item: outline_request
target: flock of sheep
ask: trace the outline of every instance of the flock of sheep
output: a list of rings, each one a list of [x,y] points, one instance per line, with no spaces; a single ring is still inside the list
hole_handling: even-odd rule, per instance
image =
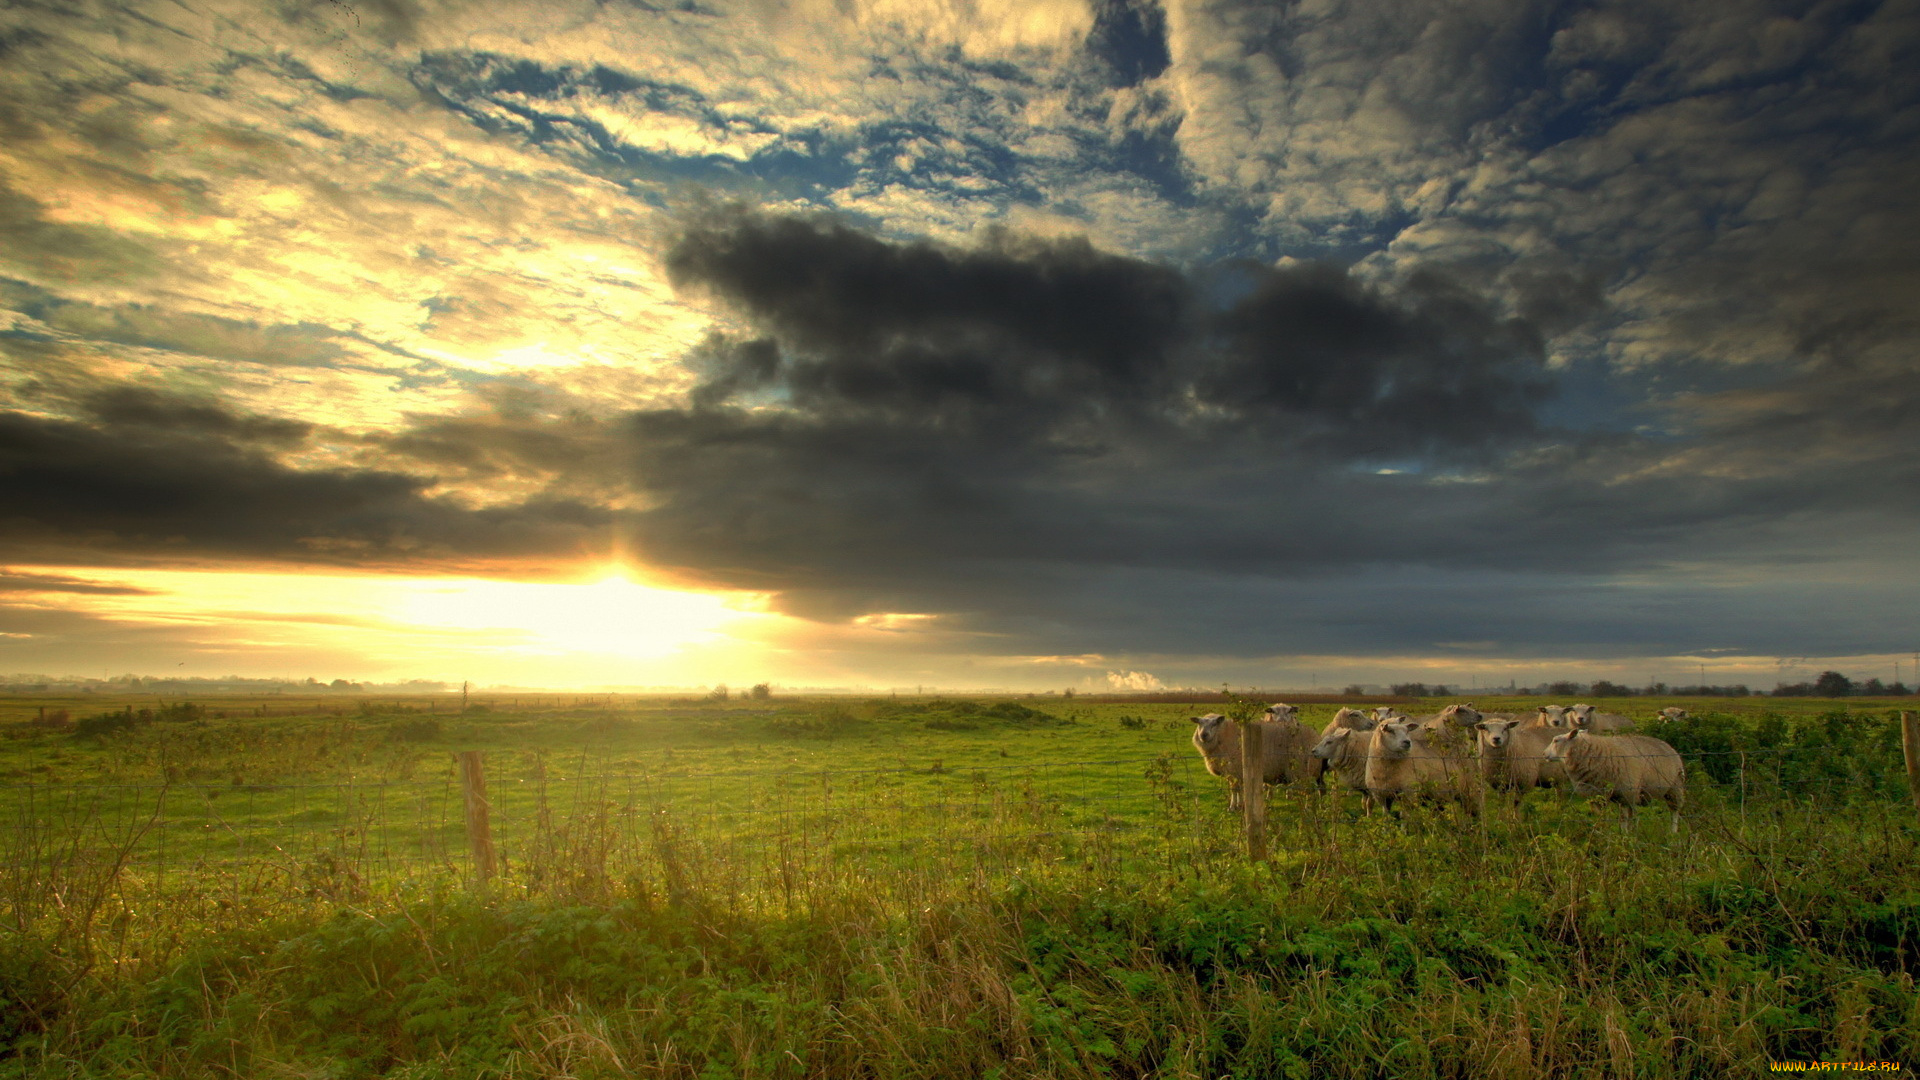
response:
[[[1330,778],[1363,796],[1369,811],[1376,803],[1393,813],[1397,801],[1410,797],[1458,803],[1466,813],[1478,818],[1488,789],[1511,793],[1516,804],[1533,788],[1569,785],[1579,794],[1604,795],[1623,807],[1622,827],[1629,827],[1638,806],[1660,798],[1671,808],[1670,831],[1676,831],[1685,792],[1685,766],[1677,751],[1663,740],[1627,732],[1634,721],[1584,705],[1540,707],[1532,716],[1480,713],[1469,704],[1453,704],[1432,715],[1411,718],[1386,705],[1367,712],[1344,707],[1317,733],[1300,721],[1293,705],[1273,704],[1257,723],[1267,784],[1312,780],[1323,788]],[[1215,712],[1191,718],[1196,727],[1192,738],[1210,773],[1229,779],[1232,806],[1240,806],[1241,736],[1239,724]],[[1685,719],[1684,709],[1668,708],[1661,712],[1668,719]]]

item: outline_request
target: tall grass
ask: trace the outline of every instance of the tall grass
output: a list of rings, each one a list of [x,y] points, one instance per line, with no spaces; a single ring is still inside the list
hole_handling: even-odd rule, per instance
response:
[[[1768,1059],[1920,1059],[1920,889],[1913,877],[1920,837],[1902,787],[1831,798],[1822,784],[1699,777],[1686,828],[1675,838],[1656,820],[1622,833],[1611,814],[1545,792],[1476,826],[1442,810],[1363,818],[1352,801],[1293,792],[1275,795],[1271,860],[1246,866],[1221,794],[1182,753],[1095,778],[914,763],[896,773],[620,783],[534,757],[516,781],[506,872],[487,889],[427,862],[383,864],[366,845],[331,844],[263,863],[176,865],[163,880],[127,854],[146,841],[138,815],[30,814],[0,852],[0,1076],[1091,1077],[1690,1077],[1764,1071]]]

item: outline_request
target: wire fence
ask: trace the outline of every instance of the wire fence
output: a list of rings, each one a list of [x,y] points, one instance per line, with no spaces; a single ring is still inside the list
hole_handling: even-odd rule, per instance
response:
[[[563,776],[542,763],[520,775],[488,777],[485,796],[501,886],[590,897],[622,888],[666,897],[725,896],[744,906],[792,904],[820,883],[909,891],[916,876],[1000,876],[1067,860],[1111,868],[1144,860],[1179,868],[1240,857],[1238,817],[1228,810],[1224,785],[1190,752],[1086,760],[956,767],[733,770],[683,762],[651,769],[596,770],[589,754]],[[255,784],[0,784],[0,906],[57,908],[101,881],[132,882],[156,896],[274,891],[352,900],[378,889],[417,884],[473,884],[479,877],[460,774],[451,764],[444,775],[427,779]],[[1829,804],[1910,797],[1898,754],[1838,754],[1830,747],[1687,750],[1690,813],[1785,803]],[[1356,818],[1360,804],[1330,781],[1326,793],[1275,790],[1271,827],[1310,834]]]

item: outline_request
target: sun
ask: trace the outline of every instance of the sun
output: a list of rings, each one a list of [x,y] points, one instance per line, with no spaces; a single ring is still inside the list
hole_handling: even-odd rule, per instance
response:
[[[640,658],[658,656],[719,636],[726,627],[758,617],[754,597],[664,589],[633,580],[623,569],[607,569],[582,582],[548,583],[466,579],[414,582],[400,617],[413,624],[515,635],[514,648],[535,652],[588,652]]]

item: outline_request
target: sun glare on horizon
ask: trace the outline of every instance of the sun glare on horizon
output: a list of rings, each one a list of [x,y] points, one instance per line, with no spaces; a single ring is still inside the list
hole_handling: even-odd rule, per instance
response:
[[[730,624],[764,617],[762,599],[751,594],[734,595],[667,589],[636,582],[623,571],[614,569],[583,583],[548,583],[469,579],[442,581],[410,581],[400,618],[412,624],[524,633],[523,650],[602,653],[633,657],[657,657],[711,639]]]
[[[518,581],[472,577],[417,577],[260,571],[60,569],[66,588],[39,593],[29,604],[137,632],[196,674],[296,674],[318,664],[334,674],[458,678],[484,665],[495,678],[541,685],[581,685],[605,682],[700,684],[738,666],[752,668],[773,615],[762,594],[707,592],[650,585],[622,567],[604,567],[573,582]]]

